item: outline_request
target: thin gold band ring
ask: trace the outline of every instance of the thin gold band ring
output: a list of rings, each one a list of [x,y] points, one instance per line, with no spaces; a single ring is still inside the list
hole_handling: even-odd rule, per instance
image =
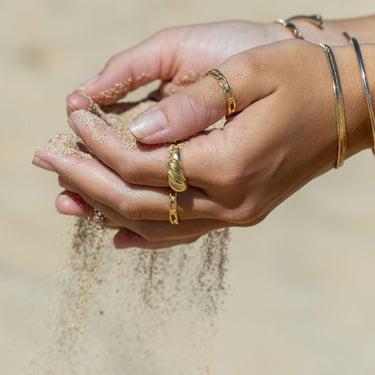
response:
[[[210,76],[214,78],[219,84],[222,89],[223,89],[225,98],[227,103],[227,111],[226,115],[227,117],[234,114],[236,112],[237,106],[237,102],[234,95],[233,91],[228,81],[222,73],[217,69],[210,69],[206,74],[206,76]]]
[[[169,220],[171,224],[179,224],[178,209],[177,211],[178,206],[177,201],[177,192],[173,192],[171,191],[169,195],[170,200],[169,205]]]

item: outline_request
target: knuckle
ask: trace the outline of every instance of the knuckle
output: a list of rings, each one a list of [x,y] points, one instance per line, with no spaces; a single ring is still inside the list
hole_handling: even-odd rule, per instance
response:
[[[172,28],[163,28],[157,31],[152,35],[152,39],[162,39],[168,35],[172,32]]]
[[[166,38],[167,41],[171,39],[169,38],[175,38],[176,34],[177,34],[182,30],[185,28],[182,26],[168,26],[170,27],[165,27],[157,31],[152,35],[151,39],[161,39],[163,42]]]
[[[127,195],[123,194],[121,198],[118,201],[116,209],[121,215],[127,219],[134,220],[139,220],[143,218],[142,210],[141,210],[139,206],[135,204],[133,200]]]
[[[135,163],[123,163],[120,167],[120,175],[122,179],[129,183],[139,185],[141,182],[141,180],[137,169]]]
[[[113,55],[109,58],[104,67],[104,70],[110,70],[111,68],[116,66],[118,61],[120,60],[122,53],[123,52],[121,52]]]
[[[202,123],[208,125],[212,122],[213,114],[215,109],[210,103],[210,96],[201,92],[194,92],[194,94],[181,93],[180,100],[180,112],[181,118],[185,119],[184,121],[188,120],[190,125],[195,128],[199,128]]]
[[[244,54],[241,54],[234,57],[235,60],[237,60],[235,66],[244,73],[251,74],[254,76],[258,76],[264,69],[265,67],[265,63],[264,59],[259,56],[259,54],[252,51],[251,51]]]
[[[220,113],[223,107],[221,103],[217,103],[214,99],[217,93],[213,88],[205,93],[201,92],[196,94],[195,96],[190,98],[191,104],[192,109],[195,110],[195,116],[201,116],[203,121],[207,124],[209,124],[213,121],[216,121],[217,113]],[[203,112],[203,117],[201,113],[201,112]]]
[[[235,190],[235,196],[242,200],[244,199],[243,194],[247,193],[244,188],[247,184],[247,180],[242,168],[240,166],[238,162],[236,167],[230,168],[222,171],[221,178],[221,184],[225,190],[231,191]],[[233,164],[229,162],[231,157],[230,154],[226,154],[226,160],[228,160],[228,164],[230,165]],[[223,154],[225,151],[223,149]]]
[[[260,205],[255,202],[248,202],[240,207],[228,209],[225,214],[225,220],[229,222],[238,226],[251,226],[256,224],[260,222],[265,216]]]
[[[182,106],[187,109],[187,111],[191,116],[191,121],[196,124],[199,118],[199,113],[198,108],[203,108],[203,114],[209,107],[204,97],[201,93],[197,93],[197,94],[193,96],[189,95],[183,95]]]
[[[59,180],[61,179],[67,187],[72,188],[76,187],[76,180],[75,176],[73,172],[69,172],[62,176],[59,176]]]
[[[143,225],[140,230],[141,234],[141,235],[146,241],[153,242],[159,242],[163,240],[164,238],[162,234],[160,232],[152,230],[152,228],[150,228],[150,225]]]
[[[249,51],[251,52],[242,53],[231,58],[230,73],[230,83],[236,95],[237,103],[240,107],[248,105],[248,87],[250,87],[256,82],[261,80],[267,83],[265,73],[267,69],[265,68],[266,63],[260,54]]]

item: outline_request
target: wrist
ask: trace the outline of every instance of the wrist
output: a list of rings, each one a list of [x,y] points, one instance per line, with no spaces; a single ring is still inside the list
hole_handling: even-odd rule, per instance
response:
[[[320,28],[312,23],[302,19],[298,19],[293,21],[293,23],[300,32],[305,40],[314,43],[324,43],[332,46],[335,45],[345,45],[348,43],[343,34],[344,29],[342,24],[341,26],[338,22],[332,21],[323,21],[323,24]],[[279,24],[273,24],[282,30],[275,30],[278,40],[287,39],[293,39],[294,37],[291,31]]]
[[[303,37],[307,41],[314,43],[324,43],[330,45],[344,45],[348,43],[342,33],[344,31],[337,22],[327,21],[323,21],[322,27],[305,19],[293,19],[293,24]],[[295,39],[292,31],[278,22],[269,25],[276,40]]]
[[[356,37],[363,43],[375,43],[375,38],[374,34],[375,26],[375,16],[369,16],[367,17],[339,20],[323,20],[322,26],[320,27],[306,19],[297,18],[292,21],[305,40],[315,43],[324,43],[332,46],[337,45],[346,45],[347,41],[343,35],[344,30],[345,31]],[[292,32],[285,27],[277,23],[273,23],[273,32],[277,39],[277,40],[292,39],[294,38]]]
[[[315,28],[312,24],[300,25],[302,32],[306,35],[305,39],[311,42],[316,43],[324,43],[330,45],[330,46],[347,45],[348,43],[346,39],[343,35],[343,32],[346,31],[340,24],[334,21],[328,21],[323,22],[322,28]]]

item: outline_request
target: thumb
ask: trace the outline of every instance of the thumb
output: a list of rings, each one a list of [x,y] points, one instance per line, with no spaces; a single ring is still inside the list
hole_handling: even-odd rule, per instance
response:
[[[224,117],[227,113],[227,97],[219,81],[210,75],[185,88],[172,96],[164,99],[151,108],[134,119],[129,126],[132,133],[141,143],[157,144],[186,139],[196,134]],[[239,54],[226,61],[219,69],[229,84],[237,105],[237,112],[241,111],[253,101],[257,99],[256,95],[262,94],[257,90],[248,90],[247,87],[254,89],[254,85],[251,81],[251,66],[244,69],[244,60]],[[263,86],[261,91],[265,91]]]

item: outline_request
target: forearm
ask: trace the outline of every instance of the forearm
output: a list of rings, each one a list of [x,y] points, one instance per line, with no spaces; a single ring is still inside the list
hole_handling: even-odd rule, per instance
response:
[[[332,20],[327,22],[327,30],[331,31],[343,44],[347,41],[342,38],[342,32],[345,31],[350,35],[357,38],[361,43],[375,43],[375,15],[370,15],[370,16],[354,18],[350,19],[338,20]]]

